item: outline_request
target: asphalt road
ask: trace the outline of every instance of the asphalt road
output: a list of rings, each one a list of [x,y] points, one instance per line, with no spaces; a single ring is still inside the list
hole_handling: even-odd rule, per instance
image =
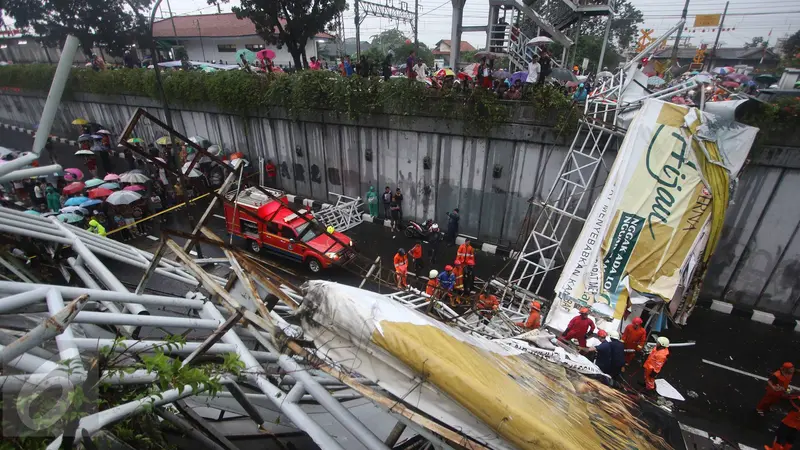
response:
[[[690,443],[689,448],[714,448],[708,439],[702,438],[703,432],[757,449],[772,441],[773,432],[783,415],[778,410],[761,419],[754,412],[755,406],[764,391],[765,382],[721,366],[766,378],[786,360],[792,361],[800,342],[800,334],[773,326],[752,322],[749,318],[733,316],[698,308],[689,320],[689,325],[681,328],[672,327],[662,333],[674,342],[696,341],[694,346],[673,348],[661,375],[682,393],[687,401],[675,403],[676,415],[680,422],[696,429],[683,435]],[[414,242],[378,224],[362,224],[347,233],[364,256],[370,259],[380,256],[390,266],[392,257],[399,247],[409,249]],[[286,276],[297,284],[312,277],[357,285],[361,280],[357,274],[341,268],[326,270],[316,276],[298,264],[264,254],[265,259],[292,272]],[[503,257],[476,252],[476,276],[486,279],[499,272],[509,262]],[[31,148],[32,136],[0,128],[0,146],[25,150]],[[55,144],[55,156],[66,167],[84,168],[81,161],[73,156],[75,148],[62,144]],[[153,278],[153,289],[182,294],[186,288],[168,279]],[[209,220],[208,226],[225,240],[229,240],[220,208]],[[159,231],[156,226],[150,233],[152,238],[143,236],[129,243],[154,252]],[[457,248],[441,246],[437,271],[454,259]],[[185,212],[175,213],[168,226],[175,229],[189,231]],[[116,274],[125,282],[135,285],[140,275],[137,271],[131,274],[120,265]],[[640,389],[641,370],[637,365],[627,372],[632,387]],[[223,257],[219,249],[202,245],[204,257]],[[194,207],[198,218],[203,206]],[[237,237],[230,242],[245,246]],[[426,265],[424,273],[432,268]],[[800,378],[793,384],[800,385]]]

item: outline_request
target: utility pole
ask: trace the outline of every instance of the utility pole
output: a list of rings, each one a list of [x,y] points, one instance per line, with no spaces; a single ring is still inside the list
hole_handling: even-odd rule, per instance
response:
[[[717,48],[724,23],[728,8],[729,2],[726,1],[726,4],[719,24],[717,33],[714,45],[712,49],[711,57],[709,58],[708,67],[710,71],[713,67],[713,62],[715,58],[716,54]]]
[[[166,0],[167,5],[171,23],[173,30],[174,35],[176,38],[178,37],[174,20],[173,15],[169,1],[170,0]]]
[[[688,8],[690,0],[686,0],[684,6],[682,13],[681,19],[683,23],[678,28],[669,64],[669,67],[666,68],[665,72],[668,72],[671,68],[673,64],[677,64],[678,47],[680,42],[681,38],[688,12]]]
[[[418,34],[418,29],[419,7],[419,0],[415,0],[414,27],[414,49],[418,56],[419,47]]]
[[[356,42],[356,59],[360,58],[360,25],[359,4],[359,0],[354,0],[354,19],[356,30],[355,34]]]
[[[195,23],[198,31],[198,34],[200,41],[202,56],[202,61],[206,61],[205,57],[204,46],[203,44],[201,31],[200,24],[198,19],[195,19]]]
[[[604,58],[609,37],[611,26],[613,19],[613,13],[610,12],[606,20],[606,29],[605,27],[603,42],[599,59],[598,65],[595,73],[598,73],[603,70],[603,66]]]

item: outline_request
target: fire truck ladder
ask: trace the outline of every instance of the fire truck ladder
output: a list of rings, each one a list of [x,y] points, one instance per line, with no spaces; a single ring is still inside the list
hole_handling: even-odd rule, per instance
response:
[[[311,214],[326,227],[333,226],[335,231],[344,232],[362,223],[363,219],[360,209],[363,205],[363,200],[359,197],[355,198],[336,193],[329,192],[329,194],[337,196],[337,200],[334,205],[328,204],[323,204],[322,209]]]

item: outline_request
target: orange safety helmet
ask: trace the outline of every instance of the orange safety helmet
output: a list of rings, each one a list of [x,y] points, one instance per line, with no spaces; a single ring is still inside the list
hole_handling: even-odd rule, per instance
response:
[[[533,301],[531,305],[531,308],[535,310],[540,311],[541,309],[541,303],[538,301]]]
[[[605,330],[601,329],[600,329],[597,334],[600,339],[605,339],[608,335],[608,334]]]
[[[454,268],[450,265],[446,265],[444,269],[446,270],[444,271],[452,271],[453,269]]]
[[[794,368],[794,367],[793,363],[789,362],[784,362],[782,366],[783,369],[790,369]]]
[[[639,317],[637,317],[633,319],[632,323],[636,325],[641,325],[643,324],[643,320]]]
[[[589,309],[585,307],[581,307],[579,311],[579,314],[587,314],[589,313]]]

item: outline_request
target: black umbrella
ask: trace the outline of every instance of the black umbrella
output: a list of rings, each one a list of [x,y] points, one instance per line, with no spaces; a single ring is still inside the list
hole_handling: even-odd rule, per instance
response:
[[[555,79],[563,82],[567,82],[571,81],[576,82],[578,81],[576,77],[570,70],[562,68],[555,68],[550,72],[549,76]]]

